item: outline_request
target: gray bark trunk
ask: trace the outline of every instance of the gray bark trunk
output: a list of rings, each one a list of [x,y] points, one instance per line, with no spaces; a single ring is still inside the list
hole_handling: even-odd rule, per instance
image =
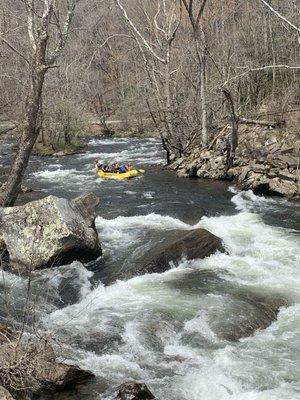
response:
[[[40,112],[42,90],[46,71],[47,70],[35,64],[32,70],[30,93],[27,104],[27,121],[19,143],[17,152],[10,171],[9,177],[1,189],[0,198],[0,206],[13,206],[19,194],[24,173],[28,164],[30,155],[41,129]]]

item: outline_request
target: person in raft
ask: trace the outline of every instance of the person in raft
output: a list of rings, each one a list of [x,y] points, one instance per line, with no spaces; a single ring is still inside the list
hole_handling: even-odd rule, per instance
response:
[[[120,165],[118,171],[120,173],[126,173],[128,170],[127,166],[124,164],[122,165]]]
[[[111,173],[125,173],[133,169],[133,166],[130,164],[122,164],[120,165],[119,163],[115,162],[109,166],[107,163],[103,163],[102,161],[98,160],[95,161],[96,170],[98,171],[100,170],[104,172]]]
[[[110,172],[110,168],[106,162],[103,162],[97,159],[95,162],[96,171],[100,171],[101,170],[105,172]]]
[[[102,169],[103,168],[103,164],[102,161],[101,161],[97,159],[95,161],[95,165],[96,171],[98,171]]]

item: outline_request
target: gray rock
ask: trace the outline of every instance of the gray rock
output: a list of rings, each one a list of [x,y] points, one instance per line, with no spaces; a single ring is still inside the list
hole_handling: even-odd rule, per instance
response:
[[[283,196],[289,198],[294,197],[297,193],[298,188],[296,183],[288,181],[284,181],[278,178],[269,179],[265,178],[257,182],[252,185],[251,187],[256,194],[261,194],[272,195]]]
[[[155,397],[144,383],[129,381],[130,382],[126,382],[119,387],[118,396],[117,394],[116,400],[151,400],[155,399]]]
[[[193,178],[197,176],[197,174],[198,168],[194,165],[189,169],[188,176],[189,178]]]
[[[24,185],[21,185],[21,192],[24,193],[29,193],[34,191],[33,189]]]
[[[245,180],[247,176],[250,171],[250,170],[249,166],[244,166],[246,167],[243,167],[240,174],[238,178],[238,183],[240,184]]]
[[[283,169],[288,167],[297,168],[299,165],[299,157],[295,157],[289,154],[281,154],[277,155],[268,155],[267,159],[270,164],[271,165],[275,167],[281,168]]]
[[[274,178],[275,178],[279,175],[278,174],[275,170],[271,170],[267,173],[267,177],[271,179]]]
[[[186,169],[181,169],[182,170],[179,170],[177,175],[179,176],[177,177],[187,177],[188,176],[187,173]]]
[[[221,239],[204,229],[196,229],[188,231],[178,231],[151,250],[138,261],[138,272],[139,274],[164,272],[170,268],[170,262],[177,263],[184,256],[187,260],[194,259],[201,259],[211,255],[217,251],[224,252],[224,250]]]
[[[182,157],[178,159],[171,164],[169,166],[170,169],[175,170],[179,168],[184,161],[184,158]]]
[[[285,145],[283,145],[280,150],[280,153],[283,154],[293,153],[295,149],[293,146]]]
[[[278,143],[274,143],[270,145],[267,145],[267,149],[268,153],[272,153],[273,154],[279,152],[280,152],[281,148],[281,145]]]
[[[281,308],[288,306],[288,300],[282,297],[272,295],[251,293],[251,291],[244,291],[246,292],[241,292],[234,295],[235,299],[241,302],[243,306],[244,313],[237,313],[237,315],[231,316],[225,321],[223,323],[217,335],[221,338],[230,341],[237,341],[243,338],[251,336],[258,330],[266,329],[271,323],[277,319],[277,316]]]
[[[292,181],[292,182],[296,180],[296,175],[295,175],[288,172],[290,171],[286,170],[281,171],[283,170],[279,171],[278,176],[280,178],[284,180]]]
[[[71,201],[53,196],[31,202],[21,206],[0,209],[0,229],[9,257],[9,265],[12,270],[20,272],[27,272],[38,268],[64,264],[77,260],[83,262],[91,261],[101,255],[101,248],[94,222],[95,218],[95,208],[99,200],[91,193]]]
[[[204,165],[202,167],[198,169],[197,173],[197,177],[202,178],[206,177],[207,173],[207,167],[208,166]]]
[[[266,166],[262,164],[253,164],[251,165],[250,166],[251,170],[256,173],[264,173],[268,171],[269,167]]]
[[[242,171],[242,167],[237,166],[237,167],[230,168],[227,172],[227,176],[231,179],[232,179],[239,176],[240,175]]]
[[[292,198],[297,192],[297,186],[295,183],[281,180],[277,178],[270,180],[269,185],[269,187],[271,191],[289,198]]]

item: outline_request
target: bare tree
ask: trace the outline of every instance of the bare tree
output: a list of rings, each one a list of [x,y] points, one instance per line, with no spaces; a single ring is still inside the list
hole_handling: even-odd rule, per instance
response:
[[[223,86],[228,89],[234,101],[236,115],[244,120],[259,120],[258,114],[268,122],[268,113],[280,115],[282,121],[286,112],[299,108],[299,8],[296,0],[283,1],[197,0],[81,0],[76,9],[76,26],[62,52],[58,68],[52,70],[51,79],[47,79],[43,85],[43,116],[39,110],[36,126],[36,132],[43,121],[42,137],[46,146],[58,150],[58,137],[63,146],[62,126],[75,126],[61,110],[67,108],[84,123],[80,127],[99,119],[103,132],[112,127],[106,120],[125,121],[112,125],[114,130],[121,129],[134,130],[137,121],[147,131],[159,130],[169,161],[189,154],[195,146],[211,146],[210,136],[215,134],[228,116],[229,104],[222,91]],[[35,52],[32,47],[39,38],[44,8],[44,0],[35,0],[33,17],[28,6],[32,3],[24,0],[0,0],[0,130],[8,135],[19,135],[28,124],[28,108],[32,103],[21,100],[32,97],[32,85],[28,84],[28,76],[33,74]],[[63,31],[63,21],[67,11],[67,0],[55,3],[48,31],[47,58],[55,49]],[[48,65],[47,70],[55,65],[55,61]],[[181,16],[180,3],[185,11]],[[60,115],[61,125],[57,120],[56,115]],[[68,141],[68,129],[64,138]],[[277,118],[272,117],[270,121],[276,122]]]
[[[203,146],[207,146],[208,142],[207,113],[207,104],[206,81],[206,77],[207,47],[207,43],[203,25],[203,15],[207,1],[208,0],[197,1],[198,5],[197,4],[195,8],[194,0],[182,0],[183,3],[187,11],[189,18],[193,31],[193,35],[196,47],[197,58],[199,63],[200,85],[201,106],[202,118],[202,142]]]
[[[55,0],[45,0],[41,11],[33,0],[27,0],[26,2],[28,35],[31,48],[30,58],[28,60],[21,52],[19,55],[27,60],[30,71],[30,87],[26,107],[26,123],[18,145],[18,150],[10,171],[9,177],[5,183],[1,188],[0,199],[0,205],[5,206],[12,206],[15,202],[18,196],[23,176],[28,164],[31,152],[39,134],[42,126],[42,97],[45,78],[47,71],[51,68],[56,67],[54,63],[57,59],[66,43],[69,33],[76,5],[78,0],[71,0],[68,4],[65,20],[62,26],[59,21]],[[53,27],[55,27],[58,36],[58,40],[53,50],[49,51],[49,40],[50,36],[54,36]],[[1,35],[0,39],[7,44],[7,40]]]
[[[154,111],[151,106],[151,99],[147,98],[147,103],[154,122],[160,133],[164,149],[166,150],[168,163],[170,162],[171,152],[177,151],[182,152],[182,145],[180,136],[176,133],[173,121],[174,113],[174,108],[172,92],[172,75],[177,71],[172,69],[172,46],[181,22],[181,7],[178,8],[178,4],[177,0],[157,2],[157,6],[154,14],[150,17],[145,9],[141,9],[147,17],[149,29],[153,33],[153,37],[148,39],[138,28],[120,0],[115,0],[129,26],[140,50],[142,56],[150,87],[155,97],[156,108]],[[154,43],[150,40],[153,39]]]

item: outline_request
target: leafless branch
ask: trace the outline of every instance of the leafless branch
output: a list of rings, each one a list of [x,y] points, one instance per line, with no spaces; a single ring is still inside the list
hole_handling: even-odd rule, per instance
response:
[[[20,52],[8,41],[2,36],[0,36],[0,40],[6,44],[10,49],[23,59],[29,64],[29,60]]]
[[[166,63],[166,59],[161,57],[155,52],[153,48],[148,42],[137,28],[128,15],[127,11],[126,10],[123,5],[122,5],[120,0],[116,0],[118,6],[121,10],[125,18],[135,33],[139,38],[150,53],[159,61],[165,64]]]
[[[282,15],[271,6],[268,2],[264,0],[260,0],[263,4],[267,6],[273,13],[277,15],[277,17],[278,17],[284,21],[290,26],[294,29],[298,31],[300,34],[300,28],[295,25]]]

